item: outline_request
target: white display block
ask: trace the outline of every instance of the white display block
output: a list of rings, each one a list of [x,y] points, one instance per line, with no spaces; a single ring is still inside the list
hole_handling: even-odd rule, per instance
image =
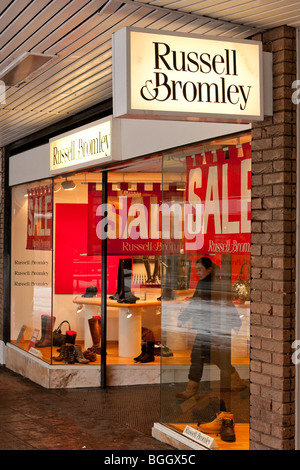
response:
[[[141,339],[142,317],[140,308],[128,308],[119,308],[119,356],[133,358],[137,356],[141,353]]]

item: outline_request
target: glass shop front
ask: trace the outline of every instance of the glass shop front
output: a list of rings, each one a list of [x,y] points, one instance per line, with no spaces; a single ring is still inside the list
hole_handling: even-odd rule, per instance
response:
[[[120,385],[117,377],[127,377],[125,384],[158,383],[161,396],[161,424],[171,432],[187,436],[197,432],[211,437],[209,447],[224,449],[247,449],[249,440],[250,243],[251,161],[251,133],[244,132],[121,163],[105,170],[96,168],[19,185],[12,187],[11,286],[11,346],[49,368],[93,370],[98,374],[105,360],[107,386]]]

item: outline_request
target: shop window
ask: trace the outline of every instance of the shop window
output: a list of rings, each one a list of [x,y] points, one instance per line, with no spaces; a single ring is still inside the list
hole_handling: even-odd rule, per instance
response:
[[[12,246],[11,277],[11,342],[23,349],[45,360],[50,362],[51,352],[51,335],[53,327],[52,308],[52,277],[53,223],[53,197],[51,180],[44,180],[39,182],[22,185],[12,188],[12,235],[11,242]],[[36,345],[40,345],[41,349],[36,349]],[[47,350],[46,355],[41,352]]]

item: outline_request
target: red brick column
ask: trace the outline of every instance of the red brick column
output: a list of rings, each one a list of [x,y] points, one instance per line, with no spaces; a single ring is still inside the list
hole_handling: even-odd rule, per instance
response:
[[[280,27],[256,36],[252,39],[261,40],[265,51],[273,53],[273,97],[274,115],[253,126],[252,159],[252,193],[251,256],[251,306],[250,399],[250,449],[277,449],[284,450],[295,449],[295,370],[291,358],[295,329],[295,257],[296,223],[296,106],[292,103],[291,96],[294,91],[291,86],[296,77],[296,30],[288,27]]]

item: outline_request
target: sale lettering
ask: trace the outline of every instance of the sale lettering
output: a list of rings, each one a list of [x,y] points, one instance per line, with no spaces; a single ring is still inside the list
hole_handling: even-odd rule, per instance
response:
[[[176,246],[177,250],[182,248],[186,251],[204,251],[208,253],[250,253],[250,241],[251,219],[250,212],[251,190],[250,180],[251,172],[251,152],[245,152],[243,157],[237,157],[235,146],[234,151],[228,161],[224,157],[224,151],[219,152],[219,158],[214,162],[205,161],[198,156],[195,162],[188,156],[187,161],[187,180],[185,192],[176,191],[176,182],[169,192],[164,192],[163,197],[164,203],[160,193],[150,195],[142,191],[134,197],[127,195],[125,190],[120,196],[114,194],[109,188],[107,204],[96,204],[97,193],[91,188],[89,192],[91,207],[96,207],[96,211],[91,219],[93,228],[91,232],[99,240],[107,239],[111,241],[110,248],[112,253],[122,252],[127,245],[131,247],[131,251],[142,253],[156,252],[162,241],[168,246]]]

